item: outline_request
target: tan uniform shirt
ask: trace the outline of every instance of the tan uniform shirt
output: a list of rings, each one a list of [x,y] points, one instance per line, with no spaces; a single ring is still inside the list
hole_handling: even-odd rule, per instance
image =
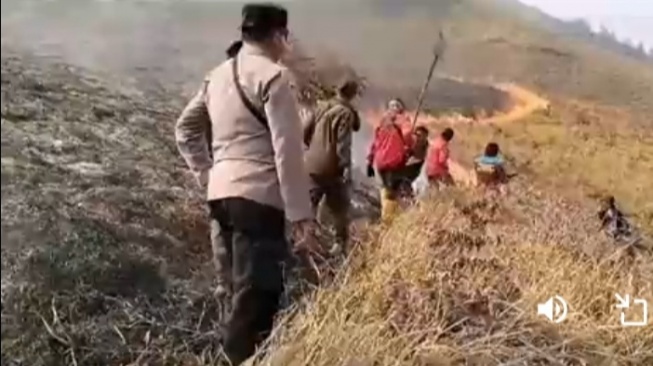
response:
[[[244,91],[256,107],[265,112],[269,125],[269,132],[243,104],[234,85],[231,60],[226,61],[209,73],[202,88],[186,107],[176,124],[176,139],[179,150],[190,169],[197,173],[209,170],[207,193],[208,200],[232,197],[242,197],[282,209],[290,221],[313,218],[309,195],[309,179],[303,164],[302,128],[297,109],[296,101],[291,91],[287,70],[265,55],[262,50],[246,43],[238,54],[239,79]],[[206,139],[208,120],[210,119],[212,159]]]

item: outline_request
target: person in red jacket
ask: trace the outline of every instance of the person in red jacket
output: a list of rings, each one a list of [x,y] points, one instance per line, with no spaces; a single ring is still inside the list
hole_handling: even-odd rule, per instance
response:
[[[414,133],[412,124],[411,117],[407,111],[404,102],[399,98],[394,98],[389,101],[387,108],[388,113],[393,113],[395,116],[395,124],[399,127],[402,132],[405,142],[408,146],[412,146],[413,142]]]
[[[429,145],[428,138],[428,129],[424,126],[418,126],[414,128],[410,115],[406,110],[405,105],[400,98],[394,98],[388,102],[388,110],[396,113],[395,123],[399,126],[403,134],[404,142],[408,147],[409,155],[402,173],[401,187],[399,189],[399,193],[402,198],[412,199],[414,194],[412,185],[421,172],[425,160]]]
[[[410,147],[399,124],[401,114],[401,110],[392,107],[392,100],[389,109],[384,115],[381,121],[375,130],[373,139],[368,156],[368,162],[367,173],[368,177],[374,177],[376,169],[382,181],[381,198],[381,211],[383,221],[387,221],[391,220],[398,208],[399,192],[401,188],[403,176],[403,172],[409,155]]]
[[[427,159],[427,176],[430,183],[438,186],[442,184],[447,185],[453,184],[453,180],[450,174],[448,162],[450,154],[449,145],[454,136],[454,131],[450,128],[446,128],[431,146]]]

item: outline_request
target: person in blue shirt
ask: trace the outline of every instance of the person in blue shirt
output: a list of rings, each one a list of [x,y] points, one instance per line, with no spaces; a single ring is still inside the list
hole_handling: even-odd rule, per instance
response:
[[[505,162],[503,157],[500,152],[500,148],[498,144],[490,141],[486,146],[484,154],[475,159],[475,171],[479,182],[482,186],[489,187],[495,187],[507,183],[507,177],[504,166]]]

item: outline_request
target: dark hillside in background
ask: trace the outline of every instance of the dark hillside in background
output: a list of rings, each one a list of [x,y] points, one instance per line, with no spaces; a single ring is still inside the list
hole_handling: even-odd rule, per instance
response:
[[[283,3],[291,10],[291,27],[299,39],[316,55],[330,55],[350,64],[379,87],[398,90],[420,87],[431,57],[431,48],[440,27],[447,33],[449,48],[437,73],[473,80],[517,82],[549,94],[589,100],[610,105],[623,106],[642,113],[653,112],[653,68],[649,62],[604,45],[588,33],[576,31],[577,25],[557,20],[515,1],[448,0],[444,1],[409,0],[398,2],[388,0],[332,1],[309,0]],[[224,58],[224,49],[236,35],[241,2],[206,1],[108,2],[70,0],[48,1],[13,0],[2,2],[2,44],[31,49],[39,53],[62,55],[68,62],[111,71],[171,87],[176,86],[190,93],[209,69]]]

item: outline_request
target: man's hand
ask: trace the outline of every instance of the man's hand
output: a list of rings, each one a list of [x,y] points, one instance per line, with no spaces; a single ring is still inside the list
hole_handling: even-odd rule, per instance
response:
[[[400,113],[398,111],[394,110],[387,110],[384,115],[383,118],[384,119],[388,122],[395,122]]]
[[[349,185],[353,182],[351,170],[350,168],[345,168],[342,175],[342,183],[346,185]]]
[[[294,246],[293,250],[296,252],[301,251],[307,252],[310,254],[314,253],[321,254],[322,250],[316,238],[315,234],[317,230],[317,223],[313,220],[303,220],[292,223],[292,235],[294,242]]]
[[[196,181],[201,188],[205,189],[208,187],[209,175],[209,170],[199,171],[201,172],[194,171],[193,173],[195,177]]]
[[[374,166],[373,168],[372,164],[368,164],[367,167],[367,175],[369,178],[373,178],[375,175]]]

